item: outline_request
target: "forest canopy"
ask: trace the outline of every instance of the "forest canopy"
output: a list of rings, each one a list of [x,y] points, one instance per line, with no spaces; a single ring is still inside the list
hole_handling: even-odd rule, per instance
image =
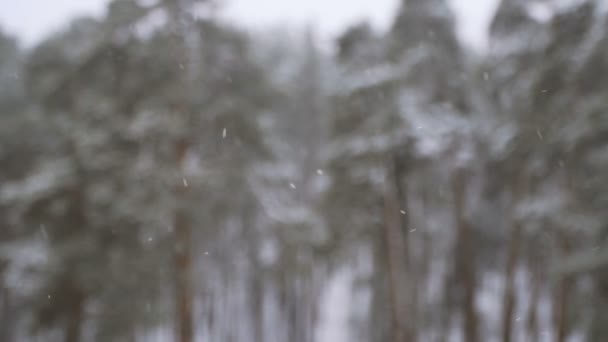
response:
[[[31,49],[23,49],[16,38],[0,31],[0,341],[173,341],[330,342],[505,341],[608,341],[608,13],[601,1],[502,0],[490,24],[488,51],[474,51],[458,38],[454,14],[445,0],[402,0],[388,32],[376,32],[367,22],[351,26],[335,40],[332,49],[321,48],[312,29],[293,34],[248,32],[216,18],[211,0],[111,1],[103,18],[78,18]],[[540,5],[548,15],[534,15]]]

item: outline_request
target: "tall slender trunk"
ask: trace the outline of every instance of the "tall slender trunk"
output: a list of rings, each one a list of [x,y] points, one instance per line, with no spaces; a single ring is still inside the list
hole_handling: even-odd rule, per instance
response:
[[[391,279],[389,275],[387,245],[383,228],[381,225],[382,234],[378,234],[372,241],[374,268],[373,266],[372,287],[373,294],[367,327],[367,340],[371,342],[383,342],[390,341],[392,321],[391,322],[392,312],[385,309],[395,304],[390,301],[391,297],[390,292],[386,290],[391,288]]]
[[[450,340],[450,329],[452,326],[452,315],[454,312],[454,307],[453,307],[448,288],[449,287],[453,286],[452,277],[445,277],[444,279],[443,290],[444,296],[441,310],[438,316],[439,325],[437,337],[436,342],[446,342]]]
[[[567,274],[559,275],[555,289],[553,300],[553,314],[555,334],[555,342],[565,342],[569,331],[568,310],[568,306],[573,279],[571,275]],[[558,258],[562,259],[566,259],[569,255],[572,249],[572,236],[563,231],[556,231],[555,236],[557,253]],[[563,186],[573,194],[575,194],[575,185],[573,177],[573,171],[568,168],[562,169],[563,175],[562,182]],[[575,196],[570,196],[570,201],[565,209],[577,209],[580,205]],[[566,165],[574,164],[571,162]],[[575,156],[570,158],[577,158]]]
[[[0,304],[1,302],[0,311],[0,341],[7,341],[7,342],[12,340],[12,327],[13,321],[11,313],[12,308],[10,292],[8,288],[1,284],[0,285]],[[2,281],[2,277],[0,277],[0,281]]]
[[[187,191],[187,187],[180,181],[175,187],[175,193],[178,204],[175,214],[174,221],[174,232],[175,244],[174,257],[176,277],[175,281],[176,309],[176,341],[181,342],[193,342],[193,313],[192,304],[193,300],[192,285],[192,263],[191,230],[186,215],[186,211],[182,206],[184,202],[184,197]],[[176,150],[178,166],[183,164],[189,144],[186,140],[181,140],[177,143]]]
[[[296,279],[294,279],[285,274],[284,277],[285,277],[284,281],[286,289],[285,305],[286,309],[287,318],[288,336],[288,340],[295,342],[300,342],[300,338],[298,326],[299,312],[297,305],[297,301],[298,295],[297,290],[295,284]]]
[[[405,305],[409,314],[408,318],[411,323],[407,327],[408,340],[415,341],[417,334],[416,328],[418,324],[418,309],[417,305],[418,297],[418,281],[416,269],[414,266],[414,255],[411,250],[411,242],[410,235],[412,231],[409,207],[408,187],[406,182],[403,181],[403,177],[407,175],[406,165],[404,165],[405,160],[397,156],[393,157],[393,171],[394,175],[391,177],[393,181],[399,206],[397,213],[400,215],[401,227],[401,233],[403,240],[403,263],[404,267],[403,271],[407,285],[407,291],[404,295],[405,299]]]
[[[315,331],[318,325],[319,320],[320,308],[320,292],[322,289],[322,285],[327,277],[326,277],[324,269],[324,265],[313,266],[311,274],[311,297],[309,301],[310,303],[310,320],[308,330],[309,328],[309,342],[315,341]]]
[[[403,342],[410,341],[408,328],[409,318],[406,306],[405,294],[409,293],[404,280],[405,262],[405,249],[403,233],[401,229],[399,204],[395,188],[395,171],[392,159],[388,164],[384,193],[384,203],[385,215],[384,230],[387,258],[387,267],[389,275],[389,289],[390,303],[392,311],[393,333],[392,338],[394,342]]]
[[[438,321],[439,325],[438,332],[438,337],[436,340],[439,342],[446,342],[450,340],[450,330],[452,323],[453,314],[455,310],[453,305],[454,301],[452,294],[451,287],[454,286],[454,277],[449,273],[445,275],[443,285],[443,295],[441,311],[439,313]]]
[[[83,319],[83,312],[84,300],[85,298],[81,291],[73,290],[71,296],[67,314],[66,331],[64,341],[67,342],[76,342],[80,341],[82,331]]]
[[[521,223],[516,217],[516,207],[522,196],[525,190],[524,181],[519,179],[522,177],[515,177],[512,188],[512,195],[509,213],[511,222],[510,239],[507,249],[507,260],[505,272],[505,287],[503,297],[502,328],[502,342],[511,342],[512,338],[513,320],[516,302],[515,287],[515,279],[520,250],[522,230]]]
[[[555,342],[565,342],[568,334],[568,321],[567,317],[568,313],[568,304],[572,280],[569,275],[562,275],[558,281],[555,289],[553,303],[553,312],[555,335]],[[570,249],[570,245],[565,236],[558,236],[559,247],[561,250],[560,258],[564,258],[567,256]]]
[[[453,180],[453,187],[455,206],[455,214],[457,229],[457,242],[456,259],[459,276],[459,282],[462,287],[464,294],[463,303],[464,331],[464,341],[471,342],[478,342],[478,319],[475,304],[476,278],[475,269],[475,259],[474,246],[472,242],[472,234],[470,226],[466,218],[465,210],[466,198],[467,174],[465,170],[457,170]]]
[[[567,304],[569,295],[570,281],[567,279],[563,279],[559,281],[556,291],[554,302],[555,335],[555,342],[565,342],[568,333],[567,324]]]
[[[502,342],[511,342],[512,336],[513,315],[515,310],[516,299],[514,290],[515,286],[515,280],[516,266],[518,262],[518,257],[520,246],[520,239],[521,231],[519,223],[514,223],[508,248],[507,262],[505,274],[505,287],[503,297],[502,328],[503,333],[502,338]]]
[[[176,335],[174,339],[178,342],[192,342],[194,333],[193,318],[192,262],[191,228],[188,221],[187,212],[183,207],[187,193],[187,183],[177,179],[174,191],[177,206],[174,216],[174,230],[175,248],[174,253],[175,273]],[[191,57],[191,52],[186,43],[186,38],[188,33],[186,25],[190,18],[185,7],[186,3],[179,0],[165,0],[171,23],[177,34],[173,40],[176,64],[183,65],[186,70],[176,80],[180,92],[173,101],[176,111],[180,118],[186,122],[189,115],[187,108],[190,101],[188,93],[196,74],[196,68],[191,68],[195,62]],[[175,142],[176,168],[183,174],[186,155],[191,143],[183,135]]]
[[[263,287],[262,268],[258,257],[259,239],[258,233],[254,224],[255,220],[254,215],[254,209],[250,203],[254,200],[247,198],[242,205],[241,227],[247,246],[247,254],[250,264],[250,268],[248,276],[248,284],[249,306],[252,330],[253,334],[251,338],[251,342],[264,342],[264,294]]]
[[[251,339],[252,342],[263,342],[264,340],[264,300],[263,284],[262,279],[259,273],[260,269],[256,268],[250,276],[250,291],[249,289],[250,296],[251,322],[253,331],[253,335]]]
[[[69,271],[70,267],[67,267],[68,271],[63,274],[63,283],[59,284],[66,290],[69,302],[67,303],[66,321],[65,342],[76,342],[80,341],[84,316],[85,293],[72,271]],[[76,163],[78,184],[72,190],[71,194],[73,203],[67,215],[69,218],[68,228],[58,240],[62,240],[69,239],[71,234],[79,234],[79,230],[88,225],[88,219],[86,213],[86,203],[87,174],[78,156],[76,144],[70,140],[69,149]],[[71,266],[76,258],[73,254],[66,262]]]
[[[176,214],[175,227],[175,232],[176,248],[174,257],[175,259],[176,281],[176,298],[177,326],[176,341],[183,342],[193,342],[193,315],[192,304],[193,298],[191,280],[191,266],[192,262],[191,257],[190,237],[191,233],[189,228],[186,224],[182,214]]]
[[[433,240],[427,226],[423,226],[419,239],[422,247],[419,258],[417,274],[418,283],[417,288],[419,288],[418,295],[416,299],[416,306],[419,310],[420,319],[419,323],[421,327],[432,327],[433,334],[439,332],[438,326],[435,325],[437,321],[433,312],[427,309],[434,299],[430,297],[436,294],[431,294],[430,290],[434,283],[430,276],[433,270],[432,265],[434,258],[434,249]],[[421,217],[426,218],[429,213],[428,209],[429,205],[428,191],[423,191],[422,196],[422,205],[420,213]]]
[[[604,341],[608,339],[608,278],[605,271],[600,271],[594,278],[596,286],[595,290],[597,300],[594,302],[595,308],[593,308],[592,313],[591,322],[588,335],[588,341]]]
[[[540,300],[542,280],[543,274],[542,276],[541,270],[540,261],[538,260],[539,256],[535,256],[535,258],[531,260],[529,265],[530,273],[531,291],[527,314],[526,323],[527,336],[528,342],[534,342],[538,341],[538,323],[537,308]]]

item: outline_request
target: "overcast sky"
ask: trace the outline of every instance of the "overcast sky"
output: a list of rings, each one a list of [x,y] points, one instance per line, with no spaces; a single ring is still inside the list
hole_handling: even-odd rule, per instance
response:
[[[238,0],[224,0],[225,4],[222,14],[228,20],[253,28],[262,28],[284,23],[307,24],[314,25],[319,33],[326,37],[333,37],[350,24],[361,19],[368,19],[377,29],[384,30],[389,26],[400,0]],[[68,19],[78,15],[103,15],[107,0],[0,0],[0,25],[8,32],[18,35],[25,44],[30,46],[51,33],[63,27]],[[467,42],[480,48],[484,46],[485,30],[490,15],[498,0],[449,0],[458,17],[460,34]]]

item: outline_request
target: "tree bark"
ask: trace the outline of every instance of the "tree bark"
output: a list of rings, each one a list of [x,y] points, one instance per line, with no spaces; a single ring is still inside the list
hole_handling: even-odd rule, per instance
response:
[[[408,325],[409,319],[406,308],[405,294],[409,293],[404,278],[404,272],[406,268],[404,263],[406,257],[403,233],[401,229],[399,205],[397,195],[395,191],[395,174],[393,160],[388,163],[384,194],[384,203],[385,215],[384,230],[387,258],[387,267],[389,275],[389,294],[391,303],[393,328],[393,333],[392,340],[395,342],[403,342],[410,341]]]
[[[186,208],[181,207],[186,203],[187,184],[181,180],[176,180],[174,191],[177,206],[174,216],[174,230],[175,248],[174,252],[175,274],[176,333],[175,340],[179,342],[192,342],[194,333],[193,321],[192,262],[191,229],[188,221]],[[189,50],[185,42],[187,33],[185,22],[188,18],[183,2],[176,0],[165,0],[164,5],[168,10],[171,23],[176,31],[177,35],[173,41],[176,55],[174,57],[176,64],[181,63],[186,65],[186,72],[181,74],[177,81],[180,93],[173,99],[175,108],[182,120],[187,121],[189,100],[187,90],[192,86],[189,77],[193,77],[195,71],[190,69],[191,62]],[[175,143],[176,169],[183,174],[186,155],[191,145],[183,131]]]
[[[568,313],[568,304],[572,278],[568,275],[562,275],[558,281],[554,294],[553,308],[555,335],[555,342],[565,342],[568,334],[568,321],[567,317]],[[570,249],[570,245],[565,236],[558,236],[561,252],[560,258],[564,258],[567,256]]]
[[[241,226],[247,246],[247,253],[250,264],[250,268],[248,276],[248,291],[252,330],[253,334],[251,338],[252,342],[264,342],[264,290],[262,274],[263,271],[258,257],[259,241],[260,240],[255,226],[254,209],[251,204],[246,201],[242,205],[243,212]],[[253,199],[246,198],[251,202]]]
[[[505,274],[505,287],[503,297],[502,328],[503,332],[502,339],[503,342],[511,342],[512,336],[513,315],[515,310],[516,298],[514,293],[516,268],[518,261],[521,230],[519,224],[515,223],[513,227],[508,248],[507,262]]]
[[[538,341],[538,324],[537,309],[539,301],[540,302],[542,274],[539,260],[531,260],[529,267],[531,275],[530,277],[532,289],[531,291],[526,320],[528,342],[534,342]],[[539,259],[539,256],[535,257]]]
[[[193,300],[192,287],[192,265],[191,230],[187,220],[185,209],[180,206],[184,204],[184,197],[187,191],[187,187],[180,181],[175,187],[175,193],[178,204],[175,214],[174,221],[174,233],[175,243],[174,258],[176,274],[175,284],[176,306],[176,321],[177,325],[176,334],[176,341],[181,342],[193,342],[193,313],[192,304]],[[183,165],[189,144],[184,140],[180,140],[177,144],[176,149],[178,165]]]
[[[565,342],[569,332],[568,311],[568,304],[573,280],[571,274],[564,273],[559,275],[555,289],[553,300],[553,313],[555,336],[555,342]],[[572,246],[572,240],[573,236],[565,231],[556,231],[555,234],[557,254],[560,260],[566,260],[571,256]],[[579,204],[576,198],[576,194],[573,176],[573,171],[567,168],[563,170],[563,186],[570,191],[571,196],[570,201],[565,209],[578,209]],[[573,155],[569,158],[576,160],[577,155]]]
[[[72,292],[72,296],[70,299],[67,315],[65,342],[76,342],[80,341],[83,321],[83,314],[84,296],[81,291],[76,290]]]
[[[502,328],[502,342],[512,342],[513,317],[516,305],[515,282],[516,270],[519,259],[522,230],[521,224],[516,217],[516,207],[521,198],[525,188],[523,182],[516,178],[513,182],[511,203],[510,208],[511,234],[509,243],[507,249],[507,260],[505,272],[505,287],[503,297]]]
[[[7,342],[12,340],[12,331],[11,326],[13,323],[11,312],[12,308],[11,301],[10,292],[8,288],[1,284],[0,285],[0,300],[1,304],[0,311],[0,341],[7,341]],[[0,281],[2,280],[0,276]]]
[[[416,328],[418,319],[418,309],[417,305],[418,295],[418,280],[416,270],[414,266],[414,255],[411,250],[411,241],[410,236],[412,228],[410,219],[408,189],[407,183],[403,181],[403,177],[406,176],[407,172],[404,158],[397,156],[393,157],[393,176],[391,177],[393,181],[399,206],[397,213],[401,222],[401,232],[403,243],[403,271],[407,287],[408,291],[404,293],[405,306],[409,314],[408,318],[411,323],[407,325],[407,336],[409,341],[415,341],[417,334]]]
[[[453,180],[453,189],[455,204],[455,213],[457,233],[457,242],[456,259],[459,278],[459,282],[462,287],[464,293],[463,304],[464,330],[463,328],[464,341],[471,342],[478,342],[478,319],[475,304],[476,278],[474,261],[475,259],[474,247],[472,241],[472,232],[465,213],[466,205],[466,196],[467,174],[465,170],[457,170]]]
[[[390,289],[391,280],[388,267],[388,257],[384,226],[380,226],[381,233],[374,237],[372,241],[374,265],[372,279],[375,279],[372,283],[372,289],[373,293],[371,305],[370,319],[367,324],[367,337],[366,341],[375,342],[383,342],[390,341],[392,323],[392,311],[387,309],[393,305],[390,293],[387,289]],[[378,207],[382,207],[381,203]]]

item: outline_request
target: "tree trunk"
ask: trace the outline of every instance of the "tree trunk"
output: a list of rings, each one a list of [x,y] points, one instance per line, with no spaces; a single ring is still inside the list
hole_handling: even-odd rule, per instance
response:
[[[175,188],[175,193],[178,204],[175,214],[174,223],[174,233],[175,243],[174,258],[176,274],[175,284],[176,306],[176,341],[181,342],[193,342],[193,315],[192,304],[193,300],[192,287],[192,262],[191,239],[191,230],[187,220],[185,209],[181,207],[185,201],[184,197],[186,193],[187,187],[180,181]],[[189,144],[184,140],[177,142],[177,156],[178,166],[183,164]]]
[[[554,295],[553,307],[555,335],[555,342],[565,342],[568,334],[568,321],[567,317],[568,313],[568,302],[572,279],[567,275],[562,275],[557,282],[557,284]],[[566,236],[558,236],[561,252],[560,258],[565,258],[568,254],[570,247]]]
[[[428,310],[429,305],[434,300],[430,298],[430,289],[433,281],[430,277],[432,270],[432,262],[435,256],[433,252],[434,250],[433,240],[427,226],[423,226],[418,239],[422,247],[418,262],[417,273],[417,297],[414,297],[416,307],[420,317],[418,321],[421,327],[432,327],[434,334],[439,332],[440,329],[435,325],[437,321],[432,310]],[[426,218],[430,214],[429,207],[429,193],[426,189],[422,194],[421,198],[422,202],[422,206],[420,210],[420,217]]]
[[[538,259],[541,256],[536,256],[536,260],[532,260],[529,265],[531,276],[530,275],[532,288],[529,301],[526,321],[528,342],[534,342],[538,341],[538,325],[537,308],[540,300],[541,290],[541,284],[542,278],[540,262]]]
[[[516,270],[519,258],[520,250],[522,229],[521,224],[516,217],[515,209],[525,190],[525,184],[516,177],[513,183],[511,203],[510,206],[511,234],[509,243],[507,249],[507,260],[505,272],[505,287],[503,297],[502,328],[503,333],[502,338],[502,342],[512,342],[513,317],[516,303],[515,282]]]
[[[70,299],[67,315],[65,342],[76,342],[80,341],[83,321],[83,315],[84,295],[80,291],[76,290],[72,291],[72,295]]]
[[[367,339],[361,339],[372,342],[383,342],[390,341],[392,323],[392,311],[386,309],[395,304],[390,301],[392,295],[386,290],[391,288],[390,278],[388,266],[388,260],[387,245],[384,232],[384,227],[380,226],[381,234],[376,235],[372,241],[374,265],[372,279],[372,289],[373,293],[371,305],[370,319],[367,324]]]
[[[175,225],[176,248],[175,253],[176,285],[177,321],[178,326],[176,340],[180,342],[193,342],[193,321],[192,304],[193,298],[191,284],[191,264],[190,229],[186,224],[182,214],[177,214]]]
[[[555,336],[555,342],[565,342],[569,332],[568,311],[568,305],[572,283],[572,279],[571,274],[566,273],[559,276],[554,293],[553,304],[553,309]],[[573,236],[568,234],[564,231],[557,231],[555,235],[559,260],[566,260],[570,255],[572,248],[572,240]],[[563,186],[575,195],[574,184],[574,180],[572,177],[572,170],[563,169]],[[571,209],[578,208],[581,204],[576,200],[576,196],[572,196],[571,200],[566,209]]]
[[[67,298],[66,326],[65,342],[78,342],[81,337],[81,333],[84,317],[84,311],[85,294],[76,278],[75,274],[71,267],[67,267],[63,277],[63,286],[66,292]],[[78,156],[76,144],[70,140],[70,152],[76,161],[78,185],[72,189],[73,202],[67,217],[69,217],[67,228],[59,239],[63,241],[71,238],[70,235],[74,234],[78,234],[78,230],[87,226],[88,222],[86,211],[86,200],[87,176],[84,168]],[[64,261],[71,265],[81,256],[79,255],[71,255],[69,259]]]
[[[407,312],[405,296],[409,291],[404,281],[405,261],[405,250],[403,233],[401,229],[399,205],[397,195],[395,192],[395,176],[392,159],[388,165],[384,194],[384,203],[385,215],[384,230],[387,258],[387,267],[389,275],[389,289],[390,303],[392,310],[393,331],[392,338],[394,342],[403,342],[410,341],[408,325],[409,319]]]
[[[12,330],[11,328],[14,320],[12,318],[15,316],[11,314],[12,307],[11,302],[10,292],[8,288],[0,284],[0,304],[1,302],[0,311],[0,341],[5,341],[7,342],[12,340]]]
[[[409,208],[409,200],[407,183],[403,181],[403,177],[406,176],[407,171],[404,159],[396,156],[393,159],[394,175],[391,177],[393,181],[399,206],[397,213],[401,222],[401,233],[403,241],[403,271],[407,285],[407,292],[404,293],[405,302],[404,304],[409,314],[408,318],[411,323],[407,326],[407,336],[409,341],[415,341],[417,334],[416,328],[418,324],[418,309],[417,305],[418,297],[418,280],[416,270],[414,266],[414,255],[411,250],[410,234],[412,229]]]
[[[466,218],[465,212],[467,179],[465,170],[457,170],[453,180],[453,188],[455,204],[455,214],[457,229],[457,242],[456,259],[459,278],[458,281],[462,287],[464,293],[463,304],[464,330],[464,341],[471,342],[478,342],[478,319],[475,304],[476,278],[475,271],[475,259],[474,246],[472,242],[472,234],[470,226]]]
[[[250,295],[252,320],[251,322],[253,331],[253,335],[251,339],[252,342],[264,342],[264,312],[263,308],[264,298],[263,285],[261,277],[259,274],[260,271],[258,267],[250,277]]]
[[[455,310],[453,305],[454,301],[452,294],[451,288],[454,284],[454,279],[451,275],[447,275],[444,277],[443,290],[443,298],[441,310],[439,313],[438,321],[439,325],[437,342],[446,342],[450,340],[450,330],[452,323],[452,315]]]
[[[288,337],[289,341],[297,342],[301,342],[301,336],[299,333],[299,320],[300,312],[298,309],[298,293],[295,285],[296,279],[291,278],[288,274],[284,273],[283,275],[284,279],[283,278],[285,289],[285,308],[287,317]]]
[[[597,300],[594,303],[594,307],[588,337],[588,341],[604,341],[608,340],[608,274],[604,271],[599,271],[594,277],[596,288],[595,288]]]
[[[186,203],[187,183],[182,180],[177,180],[174,191],[176,201],[178,206],[174,215],[174,229],[175,249],[174,253],[175,271],[176,332],[175,341],[180,342],[192,342],[194,333],[192,304],[194,299],[192,289],[192,261],[191,228],[188,221],[186,208],[181,207]],[[190,67],[194,62],[191,58],[191,52],[186,43],[186,37],[188,33],[186,26],[190,18],[185,7],[186,3],[178,0],[165,0],[165,5],[169,13],[171,23],[176,33],[175,39],[172,40],[175,53],[174,58],[175,62],[185,66],[186,71],[181,73],[177,81],[179,92],[173,100],[173,105],[181,119],[186,122],[189,115],[187,108],[190,101],[188,97],[188,90],[191,86],[197,69]],[[183,173],[186,155],[191,144],[184,136],[182,131],[180,138],[175,142],[176,168]]]
[[[521,231],[519,223],[514,223],[511,234],[511,238],[508,247],[507,264],[505,274],[505,287],[503,297],[502,327],[503,331],[502,340],[504,342],[511,342],[512,338],[512,334],[513,316],[515,309],[516,300],[514,291],[515,283],[515,276],[518,259]]]
[[[568,331],[567,326],[567,306],[569,290],[569,285],[570,281],[567,279],[561,279],[558,284],[554,301],[555,337],[556,335],[555,342],[565,342],[567,335]]]
[[[259,239],[258,233],[254,224],[255,220],[254,215],[255,209],[249,203],[245,202],[242,206],[243,214],[241,218],[241,227],[247,247],[247,254],[250,264],[250,268],[248,276],[248,284],[249,306],[251,318],[252,333],[251,342],[264,342],[264,297],[262,272],[262,268],[258,257]],[[251,199],[247,198],[247,200],[254,201]]]

